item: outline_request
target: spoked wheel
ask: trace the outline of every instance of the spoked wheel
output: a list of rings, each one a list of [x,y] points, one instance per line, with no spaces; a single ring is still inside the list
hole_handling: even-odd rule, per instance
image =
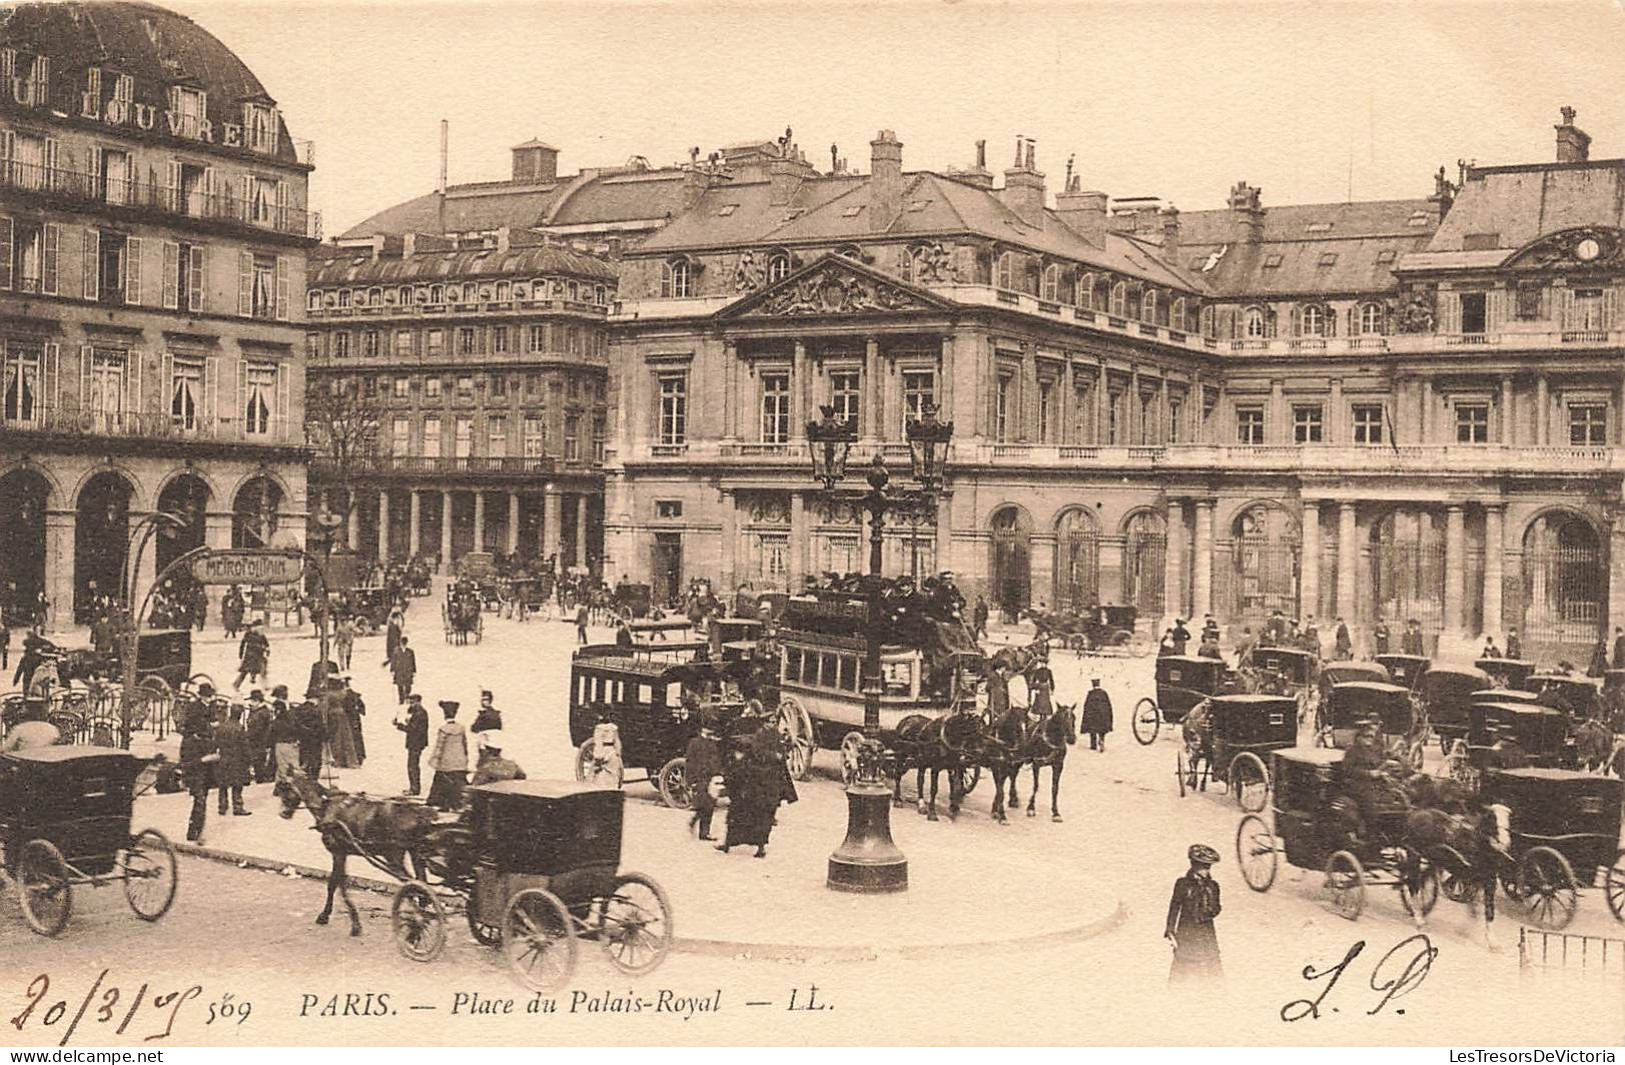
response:
[[[1183,751],[1176,751],[1176,778],[1178,782],[1179,795],[1182,799],[1187,793],[1187,767]],[[1191,790],[1194,790],[1194,779],[1190,782]]]
[[[574,972],[578,951],[578,943],[572,918],[558,897],[545,889],[534,888],[520,891],[511,898],[505,913],[502,929],[502,947],[511,972],[520,983],[532,990],[546,992],[560,989]]]
[[[1242,752],[1233,759],[1230,768],[1230,790],[1242,810],[1248,813],[1256,813],[1263,810],[1268,801],[1270,782],[1268,772],[1261,759],[1251,752]]]
[[[1527,917],[1540,928],[1555,931],[1566,927],[1572,920],[1577,908],[1577,886],[1571,865],[1563,855],[1550,847],[1536,846],[1525,853],[1518,866],[1518,889]]]
[[[479,914],[471,907],[465,912],[471,935],[477,943],[483,946],[492,947],[500,945],[502,941],[502,926],[486,924],[479,919]]]
[[[669,952],[674,936],[674,929],[671,906],[664,892],[653,879],[639,872],[621,874],[617,879],[613,894],[604,900],[600,908],[600,939],[607,958],[617,969],[630,975],[643,975],[657,967]]]
[[[1357,919],[1363,909],[1365,890],[1365,876],[1363,867],[1356,856],[1345,850],[1338,850],[1326,862],[1321,895],[1322,904],[1332,913],[1351,921]]]
[[[791,695],[781,698],[777,716],[777,728],[786,741],[788,749],[787,766],[793,780],[805,780],[810,771],[815,747],[815,737],[812,719],[800,702]]]
[[[431,962],[443,949],[447,941],[446,915],[443,906],[437,896],[421,881],[414,880],[403,883],[395,893],[391,909],[393,936],[398,949],[408,959],[419,962]]]
[[[1465,858],[1453,848],[1446,845],[1438,845],[1431,850],[1427,857],[1429,865],[1435,872],[1440,893],[1448,900],[1458,903],[1466,903],[1472,901],[1478,893],[1477,885],[1469,877]]]
[[[58,848],[47,840],[36,839],[26,842],[17,861],[16,884],[19,903],[24,917],[30,928],[41,935],[55,937],[66,925],[72,912],[72,896],[70,874],[66,861]]]
[[[1247,885],[1256,892],[1267,892],[1272,885],[1278,872],[1278,854],[1273,833],[1263,819],[1252,813],[1242,818],[1238,829],[1235,843],[1239,869]]]
[[[696,787],[708,787],[708,781],[695,782],[688,780],[686,769],[686,758],[677,757],[669,760],[659,770],[657,776],[658,789],[663,801],[667,806],[678,809],[689,809],[693,806]]]
[[[1605,897],[1610,911],[1617,920],[1625,923],[1625,850],[1620,850],[1614,863],[1607,871],[1605,882]]]
[[[1160,726],[1160,713],[1156,702],[1148,697],[1142,697],[1136,705],[1131,720],[1131,728],[1136,740],[1143,745],[1149,745],[1156,739]]]
[[[574,767],[575,779],[579,782],[584,782],[587,778],[589,769],[592,763],[594,750],[594,743],[589,740],[584,742],[578,749]]]
[[[1396,884],[1406,912],[1414,918],[1426,918],[1436,906],[1441,890],[1439,871],[1431,865],[1423,863],[1408,876],[1402,873]]]
[[[128,904],[137,917],[146,921],[156,921],[166,915],[174,900],[178,885],[178,867],[173,845],[155,829],[145,829],[136,836],[124,853],[122,863],[124,891]]]
[[[864,739],[863,733],[855,731],[850,731],[843,738],[840,749],[841,763],[841,772],[843,785],[850,785],[856,776],[858,761],[858,750]]]

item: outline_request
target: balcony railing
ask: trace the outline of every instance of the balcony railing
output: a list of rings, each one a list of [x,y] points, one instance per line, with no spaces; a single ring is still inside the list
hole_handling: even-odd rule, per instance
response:
[[[136,210],[151,210],[178,217],[187,217],[295,236],[313,236],[320,224],[319,215],[298,208],[242,199],[229,192],[210,194],[190,187],[175,188],[131,179],[110,179],[99,174],[16,161],[0,166],[0,188],[93,205]]]
[[[588,302],[544,298],[531,300],[473,301],[455,303],[391,304],[339,307],[306,307],[310,320],[361,318],[433,317],[510,312],[530,315],[537,311],[582,313],[598,317],[608,317],[611,305]]]
[[[164,413],[142,412],[65,410],[55,408],[50,410],[36,410],[33,417],[13,417],[0,410],[0,430],[8,432],[46,434],[59,436],[137,440],[162,440],[176,442],[244,443],[271,446],[304,446],[303,426],[292,429],[281,419],[273,419],[265,433],[247,433],[240,421],[199,417],[185,421]]]
[[[554,473],[562,467],[573,468],[585,466],[581,463],[562,462],[553,456],[401,456],[381,455],[352,460],[349,467],[351,475],[368,476],[411,475],[517,475]],[[338,465],[331,457],[319,455],[312,459],[312,469],[319,474],[333,476],[338,473]]]

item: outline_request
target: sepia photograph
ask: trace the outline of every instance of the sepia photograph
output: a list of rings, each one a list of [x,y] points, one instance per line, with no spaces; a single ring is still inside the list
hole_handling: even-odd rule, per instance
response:
[[[1546,1048],[1534,1061],[1613,1062],[1625,1036],[1625,14],[1621,3],[723,2],[716,0],[32,0],[0,4],[0,1044],[55,1051],[337,1047],[380,1061],[385,1047],[820,1047],[1057,1046],[1260,1048]]]

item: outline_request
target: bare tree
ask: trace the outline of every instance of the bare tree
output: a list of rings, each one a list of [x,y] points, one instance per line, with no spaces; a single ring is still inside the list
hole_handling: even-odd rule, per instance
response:
[[[306,425],[308,441],[315,450],[317,465],[325,470],[328,487],[343,487],[342,501],[328,498],[325,508],[342,518],[347,516],[353,504],[355,477],[376,458],[381,424],[382,408],[377,398],[364,396],[357,379],[333,379],[328,381],[312,381],[306,388]]]

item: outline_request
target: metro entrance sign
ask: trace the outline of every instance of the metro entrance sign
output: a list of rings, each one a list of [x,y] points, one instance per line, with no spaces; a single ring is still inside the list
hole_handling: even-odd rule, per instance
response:
[[[213,551],[192,561],[193,576],[201,583],[207,585],[261,585],[298,583],[303,579],[305,559],[302,553],[267,549],[235,549]]]

